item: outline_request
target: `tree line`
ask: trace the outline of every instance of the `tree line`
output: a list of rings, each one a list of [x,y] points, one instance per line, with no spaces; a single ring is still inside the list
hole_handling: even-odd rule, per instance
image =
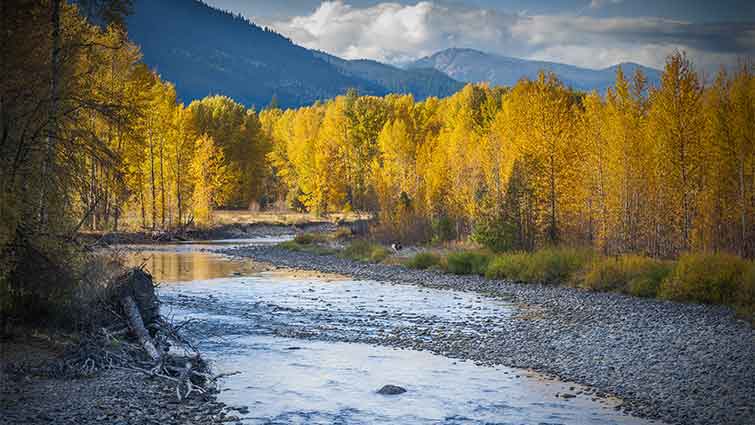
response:
[[[224,96],[213,96],[185,105],[178,101],[175,87],[141,62],[139,48],[129,42],[122,19],[129,1],[79,1],[85,13],[65,1],[25,0],[17,4],[0,3],[2,76],[0,83],[0,246],[4,251],[3,276],[12,274],[25,249],[57,257],[80,230],[165,229],[210,222],[212,208],[281,205],[318,214],[348,210],[376,213],[384,237],[419,241],[470,237],[495,250],[531,250],[554,244],[589,245],[607,254],[634,252],[668,258],[685,251],[728,251],[752,258],[755,238],[755,87],[752,63],[744,63],[730,74],[723,70],[707,86],[683,53],[669,56],[660,86],[649,88],[641,72],[627,78],[619,69],[615,86],[605,94],[574,92],[549,73],[508,88],[471,83],[451,97],[417,102],[409,95],[361,96],[355,91],[304,108],[283,110],[273,106],[258,113]]]
[[[355,92],[296,110],[267,109],[259,113],[263,131],[271,142],[270,161],[280,197],[285,196],[290,206],[314,212],[353,210],[376,212],[386,237],[421,240],[470,237],[497,251],[528,250],[559,244],[590,246],[608,255],[630,252],[669,258],[687,251],[728,251],[752,258],[755,251],[755,82],[752,63],[743,63],[731,73],[722,69],[708,86],[683,53],[669,55],[659,87],[649,87],[641,71],[627,78],[619,68],[615,85],[604,94],[574,92],[551,74],[541,73],[537,80],[523,80],[510,88],[471,84],[449,98],[415,102],[411,96],[393,95],[382,97],[358,96]]]
[[[217,205],[245,207],[259,199],[268,148],[256,113],[226,97],[213,96],[184,105],[178,102],[175,87],[141,62],[140,49],[129,41],[123,22],[132,2],[128,0],[80,0],[77,4],[56,0],[24,0],[16,2],[0,1],[0,155],[0,311],[12,305],[32,315],[32,307],[24,308],[24,298],[39,306],[39,299],[64,299],[84,271],[80,266],[85,258],[75,236],[82,230],[116,231],[127,227],[151,230],[180,227],[209,221],[212,208]]]

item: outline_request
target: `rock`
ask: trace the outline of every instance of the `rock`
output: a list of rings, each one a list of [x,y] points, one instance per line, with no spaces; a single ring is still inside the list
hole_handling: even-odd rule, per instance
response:
[[[576,395],[568,393],[565,393],[561,394],[561,397],[565,399],[575,398],[576,396]]]
[[[406,392],[408,391],[404,388],[399,386],[389,384],[384,386],[379,390],[377,392],[378,394],[385,395],[396,395],[401,394]]]

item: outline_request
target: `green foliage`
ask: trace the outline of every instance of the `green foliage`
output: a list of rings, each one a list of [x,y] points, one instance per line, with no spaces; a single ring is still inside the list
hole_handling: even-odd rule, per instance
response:
[[[432,240],[433,243],[439,243],[453,240],[456,238],[456,234],[452,220],[447,217],[442,217],[438,219],[432,221],[432,231],[433,235]]]
[[[428,252],[420,252],[415,255],[406,261],[405,265],[410,268],[424,270],[439,265],[441,261],[441,257],[436,254]]]
[[[310,243],[299,243],[294,240],[286,241],[278,244],[277,247],[291,251],[298,252],[305,252],[318,255],[332,255],[337,253],[337,250],[330,248],[324,247],[316,244]]]
[[[464,251],[449,254],[446,258],[445,265],[446,270],[451,273],[460,275],[471,274],[485,275],[489,263],[491,259],[490,255],[482,252]]]
[[[592,254],[589,250],[569,248],[547,248],[533,253],[507,253],[496,256],[487,268],[486,276],[491,278],[508,279],[530,283],[563,284],[571,282],[579,271],[590,261]]]
[[[327,235],[320,233],[300,233],[295,236],[294,240],[297,244],[306,245],[310,245],[320,243],[327,241]]]
[[[360,261],[378,263],[383,261],[390,255],[390,251],[381,245],[365,240],[355,240],[339,253],[342,257]]]
[[[670,275],[661,283],[660,296],[672,300],[734,305],[738,303],[737,297],[740,293],[747,294],[751,286],[750,269],[752,264],[738,257],[727,254],[687,254],[680,257]]]
[[[333,239],[338,240],[351,238],[353,234],[352,230],[348,227],[338,227],[336,231],[332,234]]]
[[[671,272],[671,265],[667,262],[636,255],[625,255],[616,257],[605,257],[594,260],[587,270],[582,281],[583,286],[597,291],[617,291],[643,297],[655,297],[662,281]]]
[[[471,237],[472,240],[490,249],[495,252],[503,252],[512,250],[515,244],[516,227],[501,220],[485,220],[475,223]]]

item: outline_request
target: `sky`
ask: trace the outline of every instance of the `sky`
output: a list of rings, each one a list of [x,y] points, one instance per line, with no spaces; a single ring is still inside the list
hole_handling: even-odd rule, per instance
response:
[[[591,68],[602,68],[623,62],[633,62],[661,69],[668,54],[676,50],[685,51],[699,69],[713,74],[721,65],[735,66],[742,57],[755,57],[755,0],[561,0],[539,1],[513,0],[274,0],[204,0],[210,5],[242,15],[257,23],[274,29],[303,46],[324,51],[348,59],[367,58],[400,65],[451,47],[471,48],[507,56],[559,62]]]

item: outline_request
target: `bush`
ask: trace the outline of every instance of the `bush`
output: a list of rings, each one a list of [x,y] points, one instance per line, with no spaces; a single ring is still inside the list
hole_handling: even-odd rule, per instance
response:
[[[513,250],[516,244],[515,237],[517,230],[514,226],[501,220],[488,220],[486,221],[480,221],[475,224],[472,231],[471,240],[495,252],[503,252]]]
[[[748,266],[738,287],[736,298],[736,307],[740,313],[746,316],[755,324],[755,263],[751,261]]]
[[[390,251],[381,245],[364,240],[355,240],[341,252],[341,256],[359,261],[372,262],[381,262],[387,258],[390,254]]]
[[[310,243],[304,243],[306,244],[299,243],[295,240],[278,243],[277,247],[291,251],[302,252],[306,252],[318,255],[328,255],[337,253],[335,249],[325,247]]]
[[[450,241],[456,238],[456,234],[453,223],[450,219],[446,217],[442,217],[432,222],[432,234],[433,232],[432,242],[435,243]]]
[[[749,284],[748,282],[751,264],[741,258],[727,254],[688,254],[680,257],[671,273],[661,284],[660,296],[672,300],[735,305],[741,303],[737,300],[737,296],[747,296]]]
[[[564,248],[547,248],[533,253],[510,253],[497,256],[488,267],[486,275],[491,278],[510,279],[523,282],[554,284],[565,283],[572,280],[578,271],[582,270],[592,256],[591,251],[582,249]]]
[[[508,253],[506,254],[498,255],[489,263],[486,273],[486,277],[493,279],[499,279],[522,280],[521,278],[526,274],[525,271],[528,261],[528,254],[524,253]]]
[[[431,267],[439,265],[441,259],[439,255],[427,252],[422,252],[415,255],[411,258],[405,263],[407,267],[414,269],[427,269]]]
[[[446,258],[445,268],[448,272],[459,275],[474,274],[485,275],[491,257],[486,253],[466,251],[464,252],[457,252],[449,254]]]
[[[299,233],[294,238],[294,242],[295,242],[301,245],[309,245],[318,243],[325,242],[327,238],[324,234],[318,233]]]
[[[662,281],[670,272],[671,268],[669,263],[647,257],[632,255],[626,255],[615,257],[605,257],[595,260],[586,272],[582,282],[583,286],[597,291],[618,291],[642,297],[655,297]]]
[[[333,239],[337,240],[350,238],[353,234],[351,229],[348,227],[338,227],[336,231],[333,234]]]

